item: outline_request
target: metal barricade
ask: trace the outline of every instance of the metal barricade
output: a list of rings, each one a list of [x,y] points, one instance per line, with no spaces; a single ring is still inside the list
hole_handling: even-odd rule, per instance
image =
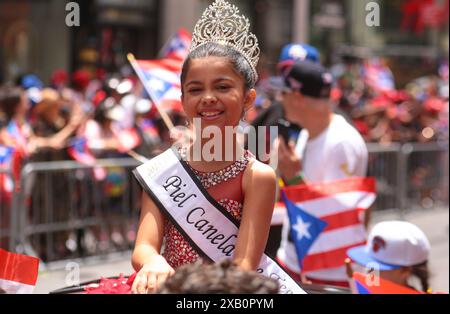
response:
[[[0,168],[0,248],[8,250],[10,249],[11,235],[13,229],[11,223],[14,205],[14,198],[15,184],[12,173],[10,169]]]
[[[120,251],[129,251],[134,244],[134,233],[137,228],[140,188],[130,171],[140,164],[133,159],[110,159],[108,160],[99,160],[97,166],[93,167],[83,165],[73,161],[30,163],[23,168],[21,175],[21,191],[18,196],[16,214],[13,220],[15,227],[12,236],[12,246],[15,251],[40,257],[48,265],[55,261],[101,255],[105,256]]]
[[[406,172],[404,180],[408,183],[407,187],[403,193],[404,201],[401,208],[405,209],[422,208],[426,209],[437,207],[448,206],[449,202],[449,166],[448,168],[449,159],[448,144],[432,143],[413,143],[403,145],[401,153],[406,161],[405,168]]]
[[[406,210],[418,208],[430,208],[440,206],[448,206],[449,202],[448,188],[449,172],[449,158],[448,143],[409,143],[405,144],[391,144],[388,146],[377,144],[367,144],[369,152],[368,175],[373,176],[377,179],[377,199],[374,206],[374,210],[379,210],[392,209],[399,210],[401,214]]]
[[[39,256],[48,266],[52,263],[69,259],[87,259],[91,257],[116,255],[117,251],[129,253],[132,248],[137,227],[141,188],[131,174],[131,170],[140,164],[133,159],[99,160],[96,167],[83,165],[73,161],[34,163],[27,164],[21,172],[20,191],[11,202],[11,211],[6,211],[3,202],[0,208],[0,214],[12,212],[10,226],[0,226],[0,238],[9,238],[9,250]],[[401,212],[419,206],[426,208],[431,206],[448,205],[448,188],[449,160],[448,145],[433,144],[394,144],[387,146],[376,144],[368,144],[369,156],[368,175],[377,178],[377,197],[374,210],[392,209]]]
[[[403,183],[401,165],[402,160],[400,155],[401,145],[397,144],[393,144],[388,146],[384,146],[377,144],[366,144],[369,152],[368,165],[368,176],[372,176],[376,178],[377,186],[377,198],[373,208],[375,210],[400,208],[400,205],[398,196],[402,188]]]

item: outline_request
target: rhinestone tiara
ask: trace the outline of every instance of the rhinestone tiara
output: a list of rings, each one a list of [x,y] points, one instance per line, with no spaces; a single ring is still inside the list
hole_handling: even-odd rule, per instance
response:
[[[257,37],[249,31],[250,27],[249,20],[244,15],[240,15],[239,9],[234,5],[232,5],[224,0],[217,0],[206,9],[194,29],[190,52],[191,52],[203,45],[211,42],[220,44],[231,47],[241,54],[251,66],[255,81],[259,78],[256,69],[259,59],[260,51]]]

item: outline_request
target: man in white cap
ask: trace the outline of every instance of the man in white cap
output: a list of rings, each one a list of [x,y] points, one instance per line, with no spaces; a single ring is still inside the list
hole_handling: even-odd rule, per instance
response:
[[[298,61],[286,69],[283,74],[286,87],[283,104],[288,120],[303,127],[296,145],[279,140],[278,168],[285,185],[297,185],[303,183],[324,183],[352,177],[365,177],[367,169],[368,151],[360,134],[340,115],[333,113],[333,106],[330,100],[331,89],[333,81],[332,75],[320,64],[306,60]],[[300,279],[300,266],[293,241],[289,231],[290,227],[289,221],[286,217],[283,227],[281,243],[277,253],[277,258],[292,274],[296,278]],[[348,286],[344,260],[340,266],[335,268],[326,268],[306,273],[308,279],[314,283],[338,286]],[[319,246],[326,246],[319,238],[315,244]]]

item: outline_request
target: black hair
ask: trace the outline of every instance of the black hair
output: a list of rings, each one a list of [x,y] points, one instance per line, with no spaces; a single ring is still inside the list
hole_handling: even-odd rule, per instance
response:
[[[254,271],[247,271],[240,268],[230,260],[225,260],[212,264],[202,263],[201,261],[191,264],[184,265],[177,269],[174,275],[168,278],[158,289],[157,293],[164,294],[277,294],[279,291],[279,286],[277,281],[271,278],[266,277]]]
[[[244,80],[246,90],[249,90],[255,87],[256,83],[256,80],[253,74],[252,67],[242,54],[230,47],[216,43],[209,42],[199,47],[190,53],[184,62],[182,69],[181,76],[181,83],[182,87],[186,78],[190,63],[191,59],[198,59],[208,57],[223,57],[228,58],[237,73],[241,75]]]
[[[429,279],[430,275],[428,267],[428,262],[424,262],[424,263],[417,265],[412,266],[411,269],[412,275],[418,278],[420,281],[422,287],[422,291],[427,292],[430,287],[429,284]]]

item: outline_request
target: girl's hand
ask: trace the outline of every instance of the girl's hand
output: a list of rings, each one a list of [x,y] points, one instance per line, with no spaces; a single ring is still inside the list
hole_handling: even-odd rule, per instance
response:
[[[174,270],[161,255],[155,255],[150,261],[145,264],[137,274],[135,279],[133,283],[131,292],[134,294],[154,293],[158,288],[166,279],[174,274]]]

